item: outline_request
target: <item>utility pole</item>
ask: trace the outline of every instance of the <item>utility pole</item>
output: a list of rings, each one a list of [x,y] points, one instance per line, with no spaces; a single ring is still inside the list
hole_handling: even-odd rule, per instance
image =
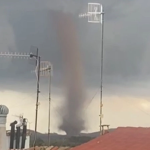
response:
[[[101,23],[101,50],[100,55],[101,53],[100,59],[101,57],[100,62],[100,99],[99,103],[100,107],[99,112],[99,116],[100,120],[99,120],[100,136],[102,133],[102,121],[103,115],[102,111],[103,107],[103,59],[104,43],[103,45],[104,41],[104,12],[102,4],[98,3],[88,3],[88,12],[84,14],[80,14],[79,17],[88,17],[88,22],[91,23]]]

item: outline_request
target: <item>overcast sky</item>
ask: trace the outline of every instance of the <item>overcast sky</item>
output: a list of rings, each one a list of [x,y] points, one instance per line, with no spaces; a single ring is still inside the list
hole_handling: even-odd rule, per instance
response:
[[[150,38],[150,28],[149,12],[150,2],[146,0],[143,2],[140,0],[121,0],[109,0],[93,1],[94,2],[100,2],[104,5],[105,13],[104,58],[104,123],[108,123],[111,127],[124,126],[149,126],[150,104],[149,95],[150,81],[149,77],[150,69],[149,64],[150,46],[149,42]],[[87,2],[83,0],[82,3],[78,0],[69,0],[65,1],[59,0],[45,0],[41,1],[31,0],[17,1],[19,0],[8,1],[0,0],[0,52],[29,52],[32,45],[38,47],[42,58],[42,60],[50,61],[53,65],[52,102],[53,107],[52,120],[52,132],[58,132],[57,127],[59,120],[59,115],[57,110],[61,103],[64,96],[61,88],[62,60],[60,49],[53,21],[53,13],[59,11],[71,13],[77,28],[78,35],[80,42],[80,46],[83,62],[85,85],[87,92],[86,98],[90,100],[99,88],[100,56],[100,24],[91,24],[87,23],[87,19],[82,19],[78,18],[78,14],[87,12]],[[30,128],[34,128],[35,101],[36,79],[35,74],[30,72],[35,69],[34,62],[24,59],[13,59],[0,57],[0,60],[1,104],[8,104],[10,111],[8,122],[14,121],[12,115],[23,113],[32,123]],[[99,109],[99,94],[97,94],[86,110],[87,116],[86,118],[88,126],[88,132],[98,130],[99,121],[98,117]],[[46,79],[41,79],[41,100],[38,131],[47,132],[47,120],[42,118],[46,115],[47,118],[47,102]],[[29,113],[28,109],[33,110]],[[44,125],[40,123],[40,122],[46,123]]]

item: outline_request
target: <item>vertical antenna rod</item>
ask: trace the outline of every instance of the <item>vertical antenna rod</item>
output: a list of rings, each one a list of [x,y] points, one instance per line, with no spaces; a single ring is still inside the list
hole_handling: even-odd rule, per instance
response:
[[[40,75],[40,58],[38,55],[37,62],[38,68],[37,69],[38,73],[37,74],[37,92],[36,105],[36,109],[35,122],[35,128],[34,141],[34,149],[35,147],[37,136],[37,126],[38,112],[39,100],[39,96],[40,90],[39,89]]]
[[[103,57],[104,43],[104,14],[102,4],[101,7],[101,61],[100,65],[101,63],[100,70],[100,135],[102,132],[102,123],[103,111],[102,113],[103,107]]]
[[[49,67],[49,107],[48,120],[48,146],[50,146],[50,141],[51,143],[50,138],[50,130],[51,116],[51,67]]]
[[[39,101],[39,97],[40,89],[39,91],[40,86],[39,88],[40,80],[40,68],[41,60],[39,59],[41,59],[38,53],[38,48],[37,50],[37,54],[35,55],[31,53],[30,56],[31,58],[35,57],[36,61],[37,71],[37,93],[36,102],[36,106],[35,121],[35,127],[34,140],[33,144],[34,150],[35,150],[36,143],[37,137],[37,126],[38,112]]]
[[[40,76],[47,77],[48,77],[48,135],[47,139],[48,137],[47,142],[48,146],[50,146],[50,130],[51,116],[51,84],[52,70],[52,66],[50,62],[48,61],[41,61],[40,68]]]

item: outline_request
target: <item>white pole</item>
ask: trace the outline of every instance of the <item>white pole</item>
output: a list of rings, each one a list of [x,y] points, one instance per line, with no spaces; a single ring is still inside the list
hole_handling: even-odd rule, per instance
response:
[[[99,121],[100,135],[102,132],[101,133],[102,129],[102,121],[103,115],[102,111],[103,103],[103,59],[104,43],[103,45],[104,37],[104,13],[103,6],[99,3],[88,3],[88,13],[86,14],[87,13],[83,14],[80,14],[79,17],[88,17],[88,22],[91,23],[101,23],[101,49],[100,56],[101,54],[100,58],[101,56],[100,63],[100,99],[99,104],[100,102],[99,111],[99,119],[100,117]],[[96,16],[99,15],[100,15],[100,19]],[[94,19],[93,17],[94,15]]]
[[[100,65],[101,63],[100,70],[100,134],[102,134],[102,120],[103,114],[102,109],[103,111],[102,107],[103,109],[103,58],[104,44],[104,16],[103,7],[101,4],[101,60]]]
[[[50,131],[51,133],[50,129],[51,117],[51,67],[50,65],[49,72],[49,106],[48,119],[48,145],[49,147],[51,142],[50,137]]]

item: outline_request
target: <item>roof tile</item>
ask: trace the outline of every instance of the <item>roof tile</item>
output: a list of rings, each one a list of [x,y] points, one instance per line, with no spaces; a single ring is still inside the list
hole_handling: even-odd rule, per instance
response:
[[[150,150],[150,128],[146,128],[138,127],[139,128],[131,127],[119,127],[114,131],[106,134],[93,140],[88,142],[88,143],[83,144],[72,149],[73,150],[110,150]]]

